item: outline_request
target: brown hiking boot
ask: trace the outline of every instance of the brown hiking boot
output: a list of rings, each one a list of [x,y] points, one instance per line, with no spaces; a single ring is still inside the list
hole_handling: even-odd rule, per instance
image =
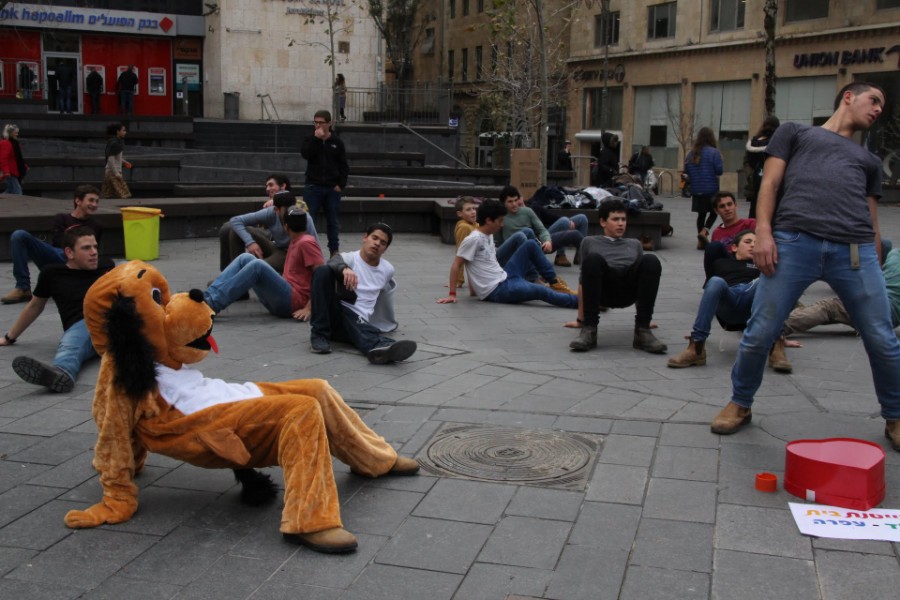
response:
[[[792,373],[792,366],[787,357],[786,356],[784,342],[784,338],[780,337],[776,342],[772,349],[768,358],[768,365],[777,372],[787,374]]]
[[[701,341],[691,340],[687,348],[679,354],[668,361],[667,366],[670,368],[684,368],[694,366],[705,366],[706,362],[705,341]]]
[[[573,295],[577,295],[577,292],[571,289],[563,279],[563,278],[557,275],[556,281],[549,285],[550,289],[560,293],[568,294]]]
[[[578,352],[584,352],[597,347],[597,325],[592,326],[584,325],[578,337],[570,343],[570,350]]]
[[[15,289],[1,298],[0,299],[0,303],[5,304],[12,304],[31,301],[32,295],[30,289],[14,288]]]
[[[892,448],[896,451],[900,452],[900,420],[887,420],[885,427],[885,437],[890,441]]]
[[[283,533],[284,539],[292,543],[304,546],[315,551],[325,553],[346,553],[356,551],[358,544],[354,535],[340,527],[337,527],[313,533]]]
[[[554,266],[567,267],[573,266],[572,264],[568,259],[565,254],[558,254],[554,261]]]
[[[645,351],[645,352],[657,354],[665,353],[667,350],[667,346],[658,340],[653,334],[650,329],[640,327],[635,329],[633,340],[633,348]]]
[[[707,247],[709,243],[709,239],[708,237],[709,233],[707,228],[703,228],[698,232],[697,237],[698,240],[697,247],[698,250],[703,250]]]
[[[711,423],[711,432],[721,435],[729,435],[736,432],[751,421],[752,417],[751,409],[742,407],[730,401],[729,404],[718,413]]]

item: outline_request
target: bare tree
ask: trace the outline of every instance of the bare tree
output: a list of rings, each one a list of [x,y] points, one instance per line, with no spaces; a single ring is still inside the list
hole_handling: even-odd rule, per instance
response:
[[[775,112],[776,81],[775,44],[776,21],[778,6],[778,0],[765,0],[764,11],[765,53],[765,98],[764,102],[767,116],[772,116]]]
[[[673,134],[682,151],[682,156],[686,156],[692,146],[695,133],[695,116],[693,111],[684,111],[682,105],[682,99],[680,94],[676,94],[667,87],[665,98],[666,105],[665,112],[668,121]]]
[[[421,0],[368,0],[368,12],[383,38],[387,55],[393,66],[398,84],[401,88],[413,66],[412,59],[414,50],[419,44],[428,25],[435,20],[435,14],[428,13],[418,16]]]
[[[569,76],[565,65],[566,45],[572,12],[577,2],[565,0],[548,7],[545,0],[495,0],[493,7],[487,11],[489,18],[485,26],[490,27],[492,43],[490,71],[485,78],[486,82],[475,87],[483,112],[489,115],[496,131],[508,132],[512,147],[537,147],[541,149],[539,178],[542,184],[546,181],[547,161],[546,153],[548,113],[551,105],[565,105],[568,92]]]

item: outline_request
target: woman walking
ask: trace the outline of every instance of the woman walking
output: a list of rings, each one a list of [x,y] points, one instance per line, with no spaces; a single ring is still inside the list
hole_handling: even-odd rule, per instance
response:
[[[19,130],[18,126],[14,124],[7,124],[3,130],[0,142],[0,191],[5,184],[5,193],[23,195],[21,183],[28,171],[28,167],[24,160],[18,140]]]
[[[123,166],[130,169],[132,165],[123,158],[124,146],[124,138],[127,133],[126,127],[120,123],[113,123],[107,127],[107,133],[110,137],[105,150],[106,163],[104,179],[101,192],[102,198],[115,198],[126,199],[131,197],[132,195],[123,177],[122,170]]]
[[[746,175],[745,196],[750,203],[749,218],[756,218],[756,203],[761,181],[763,166],[767,155],[765,153],[769,139],[780,125],[780,120],[773,115],[765,118],[760,128],[754,137],[747,142],[743,164]]]
[[[338,73],[334,85],[334,91],[337,98],[340,118],[341,122],[346,121],[345,111],[347,90],[344,74]]]
[[[718,178],[723,172],[722,154],[718,151],[714,131],[708,127],[703,127],[698,132],[692,149],[685,158],[684,169],[689,175],[692,194],[692,212],[697,213],[696,227],[698,240],[697,249],[705,249],[709,242],[709,232],[716,219],[716,213],[712,210],[711,199],[719,190],[719,182]]]

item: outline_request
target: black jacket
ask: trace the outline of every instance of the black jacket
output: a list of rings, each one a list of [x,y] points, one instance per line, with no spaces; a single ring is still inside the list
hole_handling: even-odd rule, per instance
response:
[[[332,186],[339,185],[342,190],[346,187],[349,174],[349,167],[343,142],[332,132],[331,136],[324,141],[312,135],[307,136],[304,140],[301,147],[301,154],[307,161],[307,167],[304,181],[309,184]]]

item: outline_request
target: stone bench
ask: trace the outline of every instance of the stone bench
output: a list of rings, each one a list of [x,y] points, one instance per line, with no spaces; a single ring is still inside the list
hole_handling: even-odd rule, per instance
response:
[[[640,239],[644,237],[651,239],[654,250],[662,249],[662,226],[670,226],[670,213],[665,211],[644,211],[638,215],[629,215],[625,236],[631,238]],[[458,219],[454,205],[455,201],[450,202],[444,201],[435,201],[433,209],[435,214],[440,221],[439,229],[442,242],[446,244],[455,244],[454,231]],[[571,217],[577,214],[585,214],[588,218],[588,235],[599,235],[601,231],[597,209],[552,209],[561,216]]]

